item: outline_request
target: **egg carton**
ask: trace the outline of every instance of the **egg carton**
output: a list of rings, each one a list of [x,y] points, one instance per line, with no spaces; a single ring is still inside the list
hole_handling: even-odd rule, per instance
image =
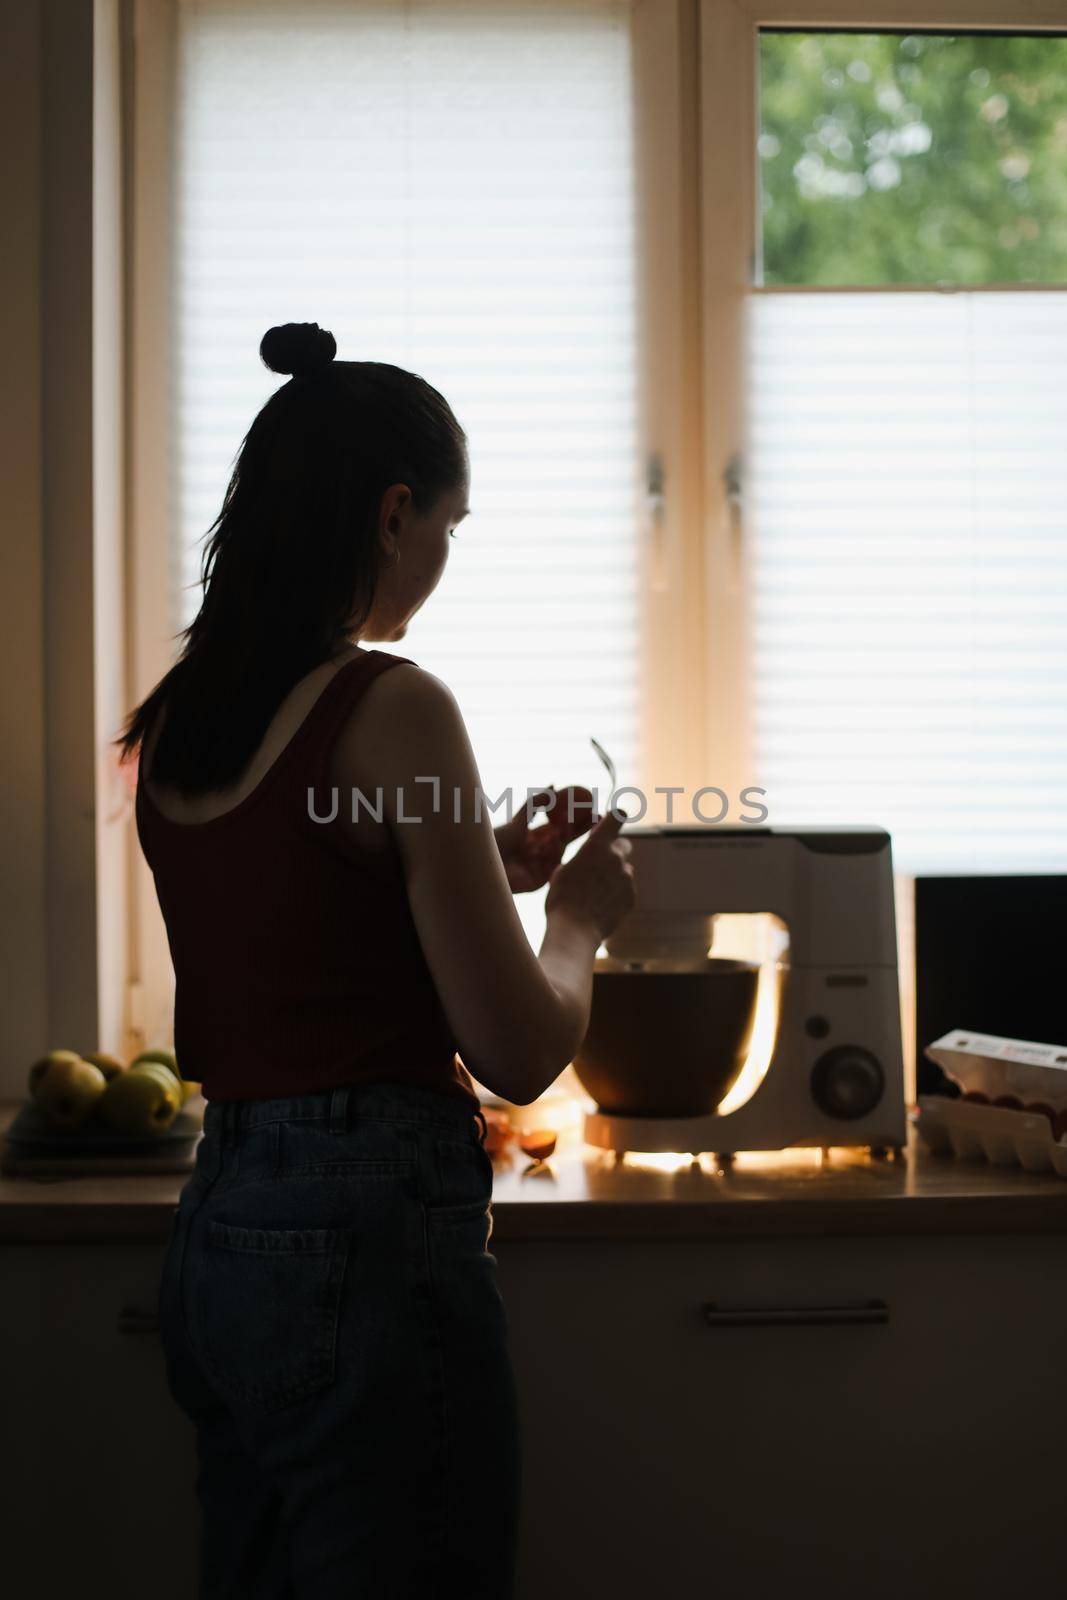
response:
[[[1058,1112],[1067,1112],[1067,1047],[988,1035],[958,1028],[925,1047],[925,1053],[963,1093],[983,1093],[991,1102],[1006,1094],[1025,1102],[1042,1102]]]
[[[999,1166],[1019,1166],[1033,1173],[1053,1172],[1067,1179],[1067,1137],[1056,1140],[1048,1117],[1041,1113],[936,1096],[919,1098],[917,1126],[920,1137],[929,1149],[936,1153],[952,1154],[963,1160],[984,1160]]]

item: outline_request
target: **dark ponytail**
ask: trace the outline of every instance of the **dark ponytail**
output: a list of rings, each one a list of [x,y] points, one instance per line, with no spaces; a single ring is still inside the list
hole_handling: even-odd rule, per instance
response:
[[[269,369],[293,376],[263,406],[242,444],[219,515],[208,535],[202,566],[203,601],[185,635],[179,660],[131,716],[119,743],[126,759],[136,756],[163,705],[167,713],[152,758],[152,778],[188,794],[226,788],[242,775],[283,698],[301,677],[328,658],[372,610],[378,574],[377,516],[382,494],[392,483],[407,483],[420,510],[430,510],[440,494],[461,484],[466,470],[466,438],[445,399],[422,378],[392,365],[370,362],[337,362],[334,337],[314,324],[291,324],[269,329],[259,351]]]

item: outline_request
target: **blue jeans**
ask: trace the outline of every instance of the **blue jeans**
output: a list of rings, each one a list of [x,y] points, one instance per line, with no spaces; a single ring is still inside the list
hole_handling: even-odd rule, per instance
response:
[[[517,1405],[495,1258],[490,1252],[492,1167],[483,1145],[485,1121],[461,1100],[416,1086],[375,1083],[289,1099],[209,1105],[195,1169],[175,1214],[160,1295],[160,1321],[172,1395],[196,1425],[203,1520],[201,1600],[446,1600],[508,1600],[513,1591],[519,1486]]]

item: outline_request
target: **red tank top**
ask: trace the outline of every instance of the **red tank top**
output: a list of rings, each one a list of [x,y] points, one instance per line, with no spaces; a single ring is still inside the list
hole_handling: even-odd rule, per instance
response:
[[[413,1083],[476,1100],[423,955],[406,894],[398,851],[379,857],[357,851],[346,819],[351,797],[338,794],[334,821],[314,821],[308,801],[313,790],[315,816],[330,817],[334,795],[328,778],[331,749],[344,722],[374,679],[405,659],[373,650],[340,667],[261,782],[231,810],[202,824],[176,823],[164,817],[139,781],[136,809],[139,840],[155,880],[175,971],[175,1051],[185,1078],[202,1082],[207,1098],[221,1101],[283,1097],[365,1081]]]

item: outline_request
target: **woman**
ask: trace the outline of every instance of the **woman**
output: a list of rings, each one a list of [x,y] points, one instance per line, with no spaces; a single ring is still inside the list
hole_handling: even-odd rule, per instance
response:
[[[129,719],[124,749],[139,756],[138,832],[155,880],[176,971],[175,1044],[184,1075],[203,1082],[208,1104],[196,1168],[176,1213],[161,1293],[161,1322],[173,1394],[197,1426],[203,1518],[203,1597],[507,1597],[512,1589],[518,1491],[517,1415],[494,1258],[487,1250],[492,1176],[477,1099],[461,1060],[484,1086],[514,1103],[534,1100],[573,1056],[587,1027],[594,951],[633,903],[632,872],[614,814],[598,821],[573,859],[560,866],[564,846],[585,829],[558,805],[532,833],[521,813],[494,838],[462,720],[449,690],[406,658],[364,648],[364,641],[396,641],[439,581],[469,494],[466,439],[445,400],[419,377],[385,364],[336,362],[333,337],[312,324],[270,329],[260,351],[271,370],[293,376],[266,403],[247,434],[205,556],[203,602],[175,666]],[[546,937],[536,958],[525,939],[510,893],[549,881]]]

